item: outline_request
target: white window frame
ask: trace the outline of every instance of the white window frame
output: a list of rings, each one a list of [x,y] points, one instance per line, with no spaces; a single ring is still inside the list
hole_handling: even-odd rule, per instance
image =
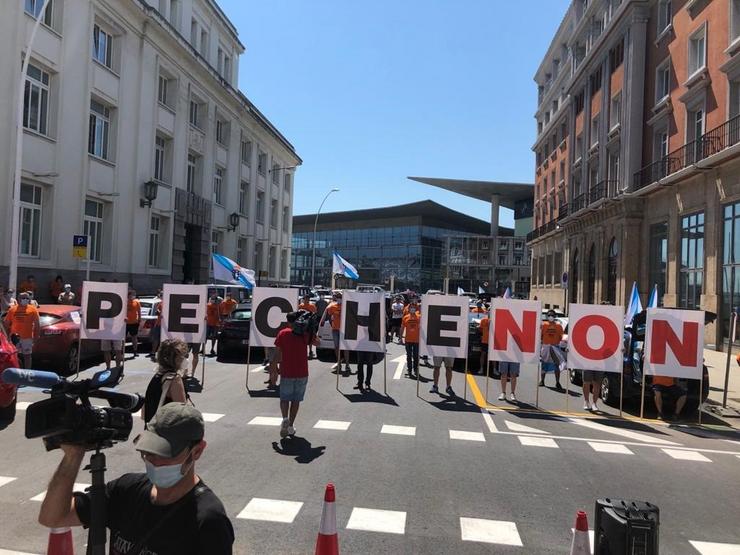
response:
[[[223,205],[223,186],[225,178],[226,172],[224,168],[217,166],[214,173],[213,196],[214,202],[219,205]]]
[[[591,118],[590,135],[591,148],[598,146],[599,142],[599,138],[600,118],[601,114],[597,114],[597,115]]]
[[[154,173],[154,180],[161,182],[166,182],[165,170],[166,150],[166,138],[156,134],[155,139]]]
[[[258,190],[256,194],[256,221],[261,224],[264,224],[264,199],[265,195],[264,191]]]
[[[32,17],[38,19],[43,4],[43,0],[24,0],[24,11]],[[53,21],[53,10],[54,0],[50,0],[43,17],[41,23],[48,27],[52,27]]]
[[[162,220],[160,216],[152,213],[150,220],[148,251],[148,267],[153,268],[161,268],[161,261],[159,260],[161,231],[162,227]]]
[[[105,207],[104,203],[96,199],[86,198],[84,206],[83,229],[83,234],[89,236],[88,247],[88,256],[90,261],[101,263],[102,258],[104,235],[104,223]],[[96,204],[96,215],[88,214],[88,203]]]
[[[108,69],[112,69],[113,65],[113,46],[114,38],[112,34],[97,23],[95,23],[93,29],[93,34],[92,57],[95,61],[108,68]]]
[[[25,78],[24,95],[23,122],[23,127],[46,136],[48,135],[50,92],[50,74],[35,64],[29,63],[27,69],[27,73]],[[32,100],[35,95],[36,99],[36,106],[32,106]],[[38,76],[30,74],[38,72]],[[35,118],[35,124],[31,120]]]
[[[20,215],[19,254],[24,257],[35,258],[40,258],[41,240],[43,221],[43,190],[41,186],[25,183],[21,183]],[[24,192],[24,188],[28,191],[30,187],[32,200],[30,201],[23,200]],[[28,219],[29,226],[25,225]],[[26,246],[24,249],[24,242]]]
[[[222,233],[216,230],[212,230],[211,235],[211,250],[213,254],[219,253],[221,247],[222,237]]]
[[[657,32],[658,36],[664,33],[668,28],[672,26],[672,20],[673,16],[671,0],[659,0],[657,8]]]
[[[266,175],[267,155],[266,153],[260,150],[258,153],[258,166],[257,170],[260,175],[264,176]]]
[[[250,185],[248,181],[242,180],[240,181],[239,198],[239,214],[246,217],[248,215],[249,205],[249,189]]]
[[[671,78],[670,63],[670,57],[659,64],[660,65],[656,68],[655,91],[655,104],[658,104],[670,96],[670,82]]]
[[[186,190],[191,193],[195,193],[197,184],[198,160],[198,156],[192,153],[188,153],[187,158],[186,185]]]
[[[667,157],[669,152],[669,137],[668,130],[664,128],[655,131],[654,140],[654,162],[657,162]]]
[[[251,167],[252,143],[249,139],[242,139],[240,147],[240,152],[241,162],[246,165]]]
[[[283,206],[282,213],[282,230],[284,233],[288,233],[289,229],[289,219],[290,221],[289,210],[290,210],[288,206]]]
[[[278,207],[279,203],[277,199],[272,198],[271,201],[270,222],[270,226],[273,230],[278,228],[277,221],[279,217],[279,212]]]
[[[282,249],[280,257],[280,280],[286,280],[288,276],[288,253],[287,249]]]
[[[274,162],[272,166],[271,173],[272,181],[273,185],[279,185],[279,172],[280,168],[279,164],[275,163]]]
[[[284,184],[283,188],[286,194],[290,194],[291,192],[291,174],[287,172],[284,175]]]
[[[730,44],[734,44],[735,42],[740,40],[740,0],[730,0],[730,19],[728,27],[730,35],[729,40]]]
[[[90,155],[106,160],[111,160],[111,108],[100,102],[91,98],[89,112],[88,151]]]
[[[173,96],[172,85],[174,80],[160,71],[158,78],[158,102],[162,105],[172,110],[174,106],[172,102],[172,94]]]
[[[228,148],[229,136],[229,122],[220,118],[217,118],[215,127],[216,141],[219,145],[225,148]]]
[[[191,95],[189,105],[188,121],[191,126],[201,131],[204,131],[203,121],[205,117],[204,113],[206,110],[205,103],[201,101],[198,97]]]
[[[622,92],[620,91],[611,98],[610,107],[610,111],[609,115],[610,119],[610,131],[615,129],[621,125],[622,113]]]
[[[688,59],[687,57],[689,79],[706,68],[707,58],[707,25],[706,22],[690,35],[687,42],[688,48]],[[698,64],[698,60],[694,60],[694,46],[700,39],[702,43],[701,60],[701,64]]]
[[[236,262],[241,265],[243,264],[246,265],[245,260],[248,247],[247,237],[240,235],[237,239]]]

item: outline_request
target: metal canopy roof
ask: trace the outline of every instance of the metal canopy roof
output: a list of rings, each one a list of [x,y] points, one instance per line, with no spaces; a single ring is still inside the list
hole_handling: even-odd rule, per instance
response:
[[[500,195],[500,206],[513,209],[515,202],[534,198],[534,184],[496,182],[486,181],[409,176],[408,179],[421,183],[434,186],[490,203],[492,195]]]

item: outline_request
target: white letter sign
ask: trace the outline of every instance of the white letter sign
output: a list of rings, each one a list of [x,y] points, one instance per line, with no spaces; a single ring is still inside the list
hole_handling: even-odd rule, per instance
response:
[[[624,312],[621,307],[608,305],[578,304],[571,304],[569,310],[567,368],[574,369],[613,372],[622,373],[623,363]]]
[[[652,308],[648,310],[645,349],[644,370],[646,374],[679,378],[702,379],[704,337],[703,329],[705,321],[705,311]]]
[[[163,308],[161,322],[161,333],[162,339],[180,339],[188,343],[201,343],[205,340],[206,322],[207,289],[205,285],[195,285],[163,284]]]
[[[526,364],[535,364],[539,362],[541,337],[540,336],[541,306],[540,301],[519,300],[500,298],[492,298],[491,303],[491,311],[488,342],[489,348],[489,360],[493,360]]]
[[[420,353],[427,356],[467,358],[469,319],[469,301],[468,297],[452,295],[422,295],[420,342]]]
[[[385,294],[381,292],[371,293],[365,293],[349,290],[344,290],[343,295],[341,314],[340,339],[340,348],[351,351],[361,351],[385,353]]]
[[[252,292],[252,315],[250,325],[249,346],[273,347],[278,333],[287,323],[286,315],[297,310],[298,298],[298,289],[293,288],[253,287]]]
[[[82,307],[80,335],[81,339],[116,340],[122,340],[125,335],[125,325],[128,285],[127,283],[116,283],[84,281],[82,289]]]

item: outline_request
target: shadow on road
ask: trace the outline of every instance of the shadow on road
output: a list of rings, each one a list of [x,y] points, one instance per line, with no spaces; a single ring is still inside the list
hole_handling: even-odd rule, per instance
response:
[[[398,403],[391,397],[371,389],[365,393],[359,393],[348,394],[342,392],[342,395],[349,401],[353,403],[377,403],[398,406]]]
[[[297,436],[283,438],[278,442],[272,442],[272,446],[275,452],[281,455],[294,457],[295,461],[301,464],[306,464],[310,463],[322,455],[323,455],[326,448],[325,446],[313,447],[307,439]]]
[[[279,392],[279,386],[275,389],[257,389],[259,390],[252,389],[248,390],[249,396],[253,398],[279,398],[280,393]]]
[[[428,404],[438,409],[447,411],[468,412],[480,412],[480,409],[477,404],[471,401],[467,401],[462,397],[440,394],[440,401],[431,401],[427,399],[424,399]]]

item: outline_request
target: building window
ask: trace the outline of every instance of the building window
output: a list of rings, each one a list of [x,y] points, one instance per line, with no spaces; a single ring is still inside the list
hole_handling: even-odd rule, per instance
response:
[[[273,185],[279,185],[279,172],[280,168],[278,164],[274,163],[273,163],[271,172],[272,176],[272,181]]]
[[[267,157],[266,153],[260,151],[258,155],[258,172],[259,174],[264,176],[266,172]]]
[[[619,145],[617,148],[609,151],[608,156],[607,166],[608,176],[608,181],[615,183],[619,181],[620,154]],[[615,186],[611,192],[616,192],[616,188]]]
[[[284,191],[286,194],[290,194],[291,190],[291,174],[287,173],[285,173],[284,178]]]
[[[577,134],[576,141],[574,159],[577,161],[581,159],[582,158],[583,150],[583,135],[582,133],[578,135]]]
[[[220,119],[216,119],[216,141],[223,147],[227,148],[228,144],[228,127],[229,125],[227,121]]]
[[[668,226],[666,222],[661,222],[650,226],[649,231],[649,249],[648,270],[649,282],[650,286],[657,285],[659,303],[665,293],[666,281],[667,256],[668,234]]]
[[[197,50],[198,30],[198,22],[193,18],[191,18],[190,37],[190,42],[192,47]]]
[[[155,138],[155,146],[154,169],[154,179],[161,182],[165,182],[164,168],[165,170],[165,150],[166,146],[164,138],[158,135]]]
[[[237,240],[236,262],[241,265],[246,265],[245,260],[247,248],[247,237],[240,236]]]
[[[222,233],[219,231],[212,231],[211,236],[211,252],[215,254],[216,253],[222,253]]]
[[[692,35],[689,40],[689,46],[688,73],[690,77],[699,71],[705,68],[706,62],[706,26],[702,26],[699,30]]]
[[[189,152],[188,157],[187,165],[186,184],[186,188],[187,192],[192,193],[196,193],[197,181],[199,167],[199,157]]]
[[[669,138],[668,134],[666,130],[659,130],[655,132],[654,143],[654,162],[666,159],[668,155],[669,143]]]
[[[175,85],[174,79],[160,72],[158,79],[158,102],[163,105],[173,110],[175,106],[175,93],[174,89]]]
[[[283,232],[287,233],[289,230],[290,219],[289,216],[289,207],[285,206],[284,205],[282,212],[282,228]]]
[[[213,191],[214,195],[214,202],[217,204],[222,205],[222,191],[224,179],[225,171],[223,168],[217,167],[215,171],[214,180],[214,187]]]
[[[239,213],[244,216],[248,216],[249,200],[249,183],[244,181],[240,181],[239,200]]]
[[[263,243],[259,241],[255,242],[254,259],[254,267],[255,271],[258,275],[262,271],[263,253]]]
[[[205,114],[205,104],[195,97],[191,97],[189,105],[189,120],[190,124],[198,129],[203,130],[204,126]]]
[[[670,92],[670,58],[661,64],[656,70],[656,88],[655,103],[657,104],[668,97]]]
[[[43,199],[42,188],[38,186],[25,184],[21,184],[20,201],[20,255],[31,257],[39,257],[41,237],[41,227],[43,208]]]
[[[240,153],[241,155],[241,162],[247,166],[251,166],[252,146],[252,142],[248,140],[242,140],[241,143]]]
[[[577,249],[576,249],[573,255],[571,263],[570,274],[569,278],[571,286],[571,297],[570,302],[574,303],[578,303],[579,273],[579,262],[580,264],[579,253]]]
[[[592,96],[601,89],[602,79],[602,69],[600,68],[590,76],[590,88]]]
[[[103,242],[104,206],[102,202],[86,199],[85,204],[84,226],[83,233],[89,236],[88,243],[88,255],[91,261],[98,262],[102,262]]]
[[[30,15],[37,19],[38,19],[40,13],[43,6],[43,0],[25,0],[25,11]],[[50,0],[42,19],[42,23],[50,27],[52,26],[52,18],[53,0]]]
[[[288,275],[288,265],[287,260],[288,262],[287,250],[283,249],[281,253],[280,268],[280,278],[283,280],[287,279]]]
[[[48,73],[29,63],[25,83],[23,114],[23,126],[28,129],[32,130],[44,135],[47,135],[47,127],[49,104],[49,86],[50,78]]]
[[[693,143],[689,147],[692,151],[688,154],[693,156],[693,162],[701,160],[703,151],[702,138],[704,134],[705,118],[704,110],[699,108],[694,110],[690,110],[687,115],[688,119],[688,130],[687,143]]]
[[[104,30],[96,23],[93,30],[93,46],[92,57],[98,62],[109,68],[112,68],[112,46],[113,38],[111,34]]]
[[[264,191],[257,191],[256,198],[256,221],[259,223],[264,223]]]
[[[611,131],[621,124],[621,117],[622,97],[621,92],[612,97],[611,102],[609,117],[610,117],[609,126]]]
[[[271,199],[271,204],[270,225],[273,229],[277,229],[278,225],[278,203],[277,199]]]
[[[581,91],[578,95],[575,96],[574,105],[576,115],[580,114],[584,110],[585,96],[585,92]]]
[[[587,277],[586,300],[585,299],[586,304],[594,304],[596,297],[596,255],[595,244],[592,243],[588,256]]]
[[[110,111],[108,107],[92,99],[90,105],[89,128],[89,139],[88,152],[93,155],[103,159],[109,160]]]
[[[591,125],[591,147],[597,146],[599,142],[599,115],[597,115],[592,118]]]
[[[658,33],[659,35],[666,29],[671,25],[672,19],[672,11],[671,0],[660,0],[658,4]]]
[[[199,48],[201,56],[208,61],[209,42],[209,38],[207,30],[201,28]]]
[[[703,287],[704,237],[704,212],[681,217],[681,260],[679,282],[680,306],[689,309],[699,309]]]
[[[170,0],[170,6],[169,21],[179,32],[180,1],[180,0]]]
[[[609,58],[609,62],[610,72],[613,73],[618,67],[622,65],[624,57],[624,40],[622,40],[610,51]]]
[[[731,43],[740,38],[740,0],[731,0],[731,10],[730,35],[730,41]]]
[[[618,258],[618,244],[616,238],[614,237],[610,240],[607,263],[607,276],[606,299],[611,305],[616,305],[617,274]]]
[[[728,324],[733,307],[740,306],[740,203],[724,205],[723,232],[723,253],[721,314],[717,320],[722,329],[722,337],[727,339],[730,330]]]
[[[160,262],[159,258],[160,252],[160,229],[161,221],[159,216],[152,215],[150,222],[149,237],[148,262],[148,266],[152,268],[156,268],[160,267]]]

